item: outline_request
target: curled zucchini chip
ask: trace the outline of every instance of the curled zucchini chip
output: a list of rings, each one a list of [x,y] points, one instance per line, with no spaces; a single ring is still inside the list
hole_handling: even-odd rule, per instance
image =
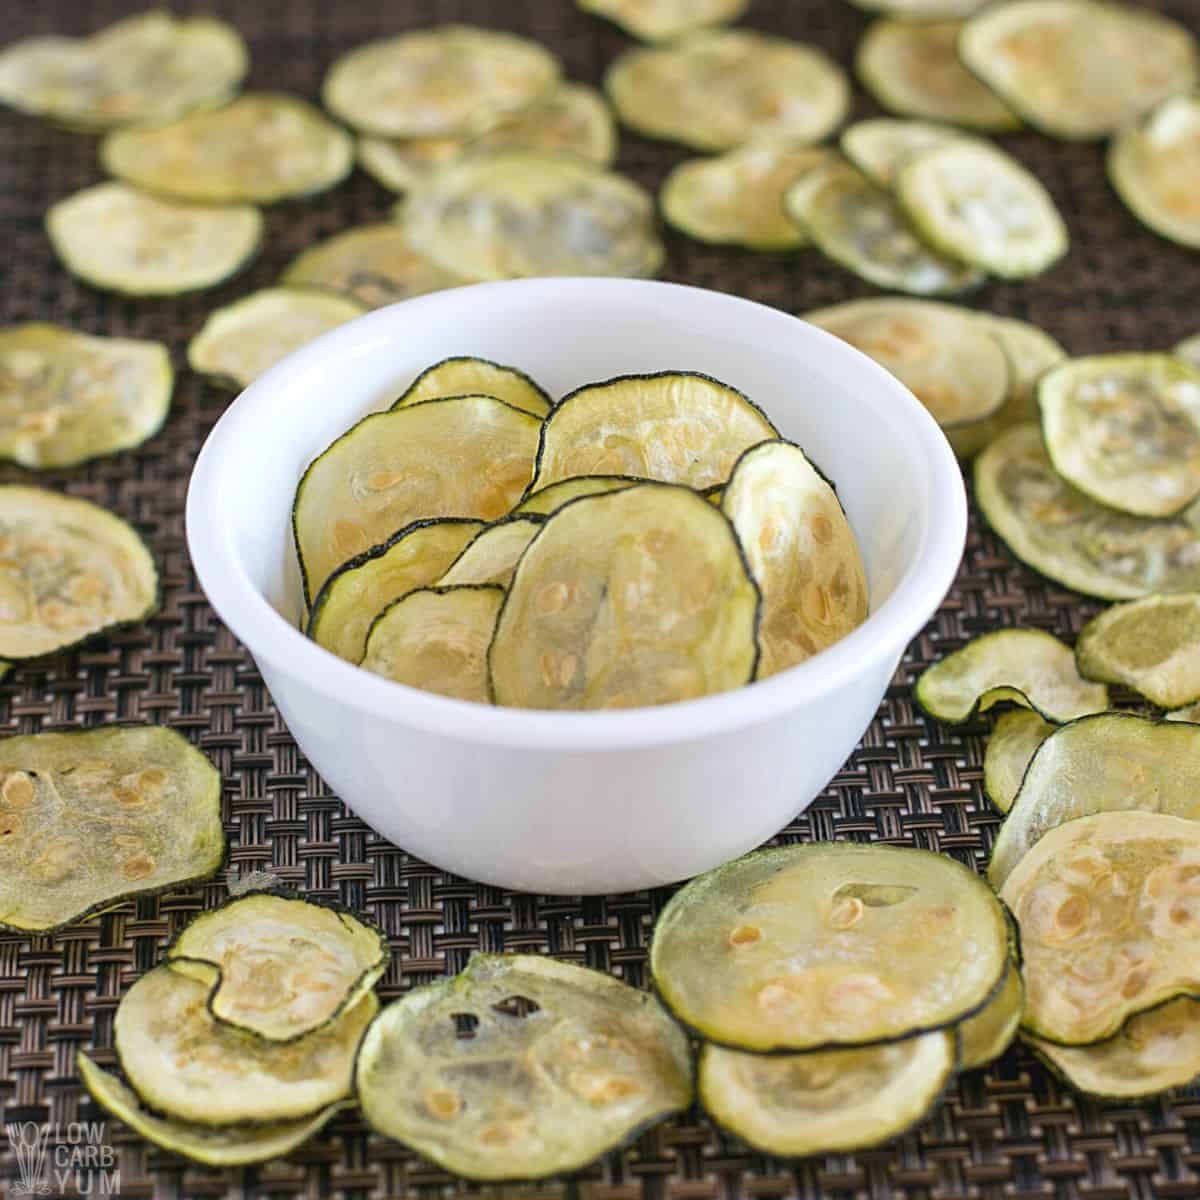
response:
[[[1092,356],[1063,363],[1043,375],[1038,386],[1044,440],[1053,466],[1068,483],[1103,504],[1138,517],[1167,517],[1177,515],[1200,496],[1200,371],[1172,354],[1125,353]]]
[[[354,149],[352,138],[303,99],[281,93],[248,93],[222,108],[193,113],[172,123],[118,131],[105,138],[100,149],[101,165],[118,179],[170,197],[207,202],[269,203],[325,191],[340,182],[353,169]]]
[[[609,167],[616,158],[618,139],[615,123],[607,101],[595,88],[576,83],[560,83],[525,107],[493,115],[482,132],[466,140],[463,146],[463,153],[475,155],[506,149],[525,149],[554,154],[570,154],[603,167]]]
[[[372,991],[334,1022],[298,1040],[281,1043],[254,1036],[216,1021],[206,1005],[210,986],[164,963],[140,978],[120,1001],[114,1021],[114,1046],[128,1084],[147,1107],[181,1121],[210,1126],[304,1119],[350,1096],[355,1058],[364,1031],[380,1007]]]
[[[110,727],[78,732],[16,736],[0,740],[0,926],[25,931],[49,931],[115,905],[127,897],[183,887],[214,875],[224,858],[220,777],[208,760],[179,735],[164,727]]]
[[[689,372],[664,372],[647,375],[631,375],[581,387],[560,401],[543,425],[531,493],[577,475],[622,475],[659,480],[704,489],[727,480],[738,457],[748,448],[779,435],[764,414],[737,390],[709,377]]]
[[[577,1170],[661,1119],[688,1106],[693,1095],[692,1070],[687,1039],[653,997],[604,974],[541,956],[476,954],[459,976],[414,990],[385,1009],[364,1040],[356,1071],[356,1091],[368,1124],[458,1175],[482,1181],[538,1178]]]
[[[29,468],[66,467],[135,447],[154,435],[167,417],[175,378],[166,346],[158,342],[86,336],[55,325],[31,323],[0,330],[0,456]]]
[[[1000,812],[1007,813],[1015,800],[1029,764],[1039,747],[1059,726],[1046,721],[1037,713],[1031,710],[1018,708],[1000,714],[987,741],[983,765],[983,785],[987,797]]]
[[[1151,520],[1122,514],[1097,503],[1071,487],[1054,472],[1036,425],[1022,423],[998,437],[975,462],[975,496],[986,519],[1017,557],[1053,580],[1082,593],[1113,600],[1137,598],[1151,593],[1200,590],[1200,537],[1194,524],[1200,517],[1194,508],[1176,520]]]
[[[210,287],[237,273],[257,251],[264,227],[260,212],[250,205],[222,206],[187,204],[161,199],[118,182],[107,182],[84,189],[50,207],[45,222],[54,250],[69,271],[95,287],[135,296],[164,296]]]
[[[948,856],[910,848],[837,842],[797,844],[755,852],[693,880],[672,898],[657,921],[649,961],[659,994],[676,1016],[708,1040],[753,1052],[804,1051],[896,1041],[930,1030],[946,1029],[984,1008],[1002,984],[1011,959],[1010,931],[1004,910],[984,880]]]
[[[890,1044],[859,1049],[842,1049],[796,1055],[749,1054],[709,1044],[700,1051],[697,1088],[702,1105],[718,1124],[762,1152],[776,1156],[795,1157],[849,1152],[876,1146],[897,1137],[929,1115],[955,1071],[957,1048],[954,1032],[938,1030]]]
[[[1069,140],[1099,139],[1117,131],[1174,93],[1185,91],[1198,79],[1196,44],[1186,28],[1146,8],[1089,0],[1018,0],[1002,5],[991,5],[968,22],[960,38],[959,50],[965,65],[1030,123],[1051,136]]]
[[[631,49],[620,55],[607,72],[605,86],[621,122],[647,136],[678,142],[703,152],[727,151],[748,141],[791,140],[816,143],[843,122],[849,105],[850,89],[845,74],[822,50],[805,44],[744,29],[698,32],[665,47]]]
[[[1106,712],[1070,723],[1048,737],[1030,760],[1015,800],[995,842],[987,874],[995,887],[1000,887],[1031,849],[1055,827],[1078,818],[1108,811],[1156,811],[1200,821],[1200,732],[1189,724],[1155,722],[1130,713]]]
[[[531,492],[513,510],[513,515],[549,516],[571,500],[581,497],[621,490],[643,481],[635,477],[623,475],[582,475],[568,478]]]
[[[774,439],[750,449],[740,457],[723,492],[720,507],[733,525],[763,599],[758,635],[760,652],[756,678],[764,678],[801,662],[840,640],[865,620],[869,610],[865,574],[857,542],[832,486],[820,475],[797,445]]]
[[[1183,340],[1174,347],[1173,353],[1196,368],[1200,370],[1200,333]]]
[[[980,1012],[962,1022],[959,1028],[961,1047],[961,1068],[967,1070],[982,1067],[1002,1055],[1017,1035],[1024,1007],[1024,986],[1018,965],[1015,960],[1010,963],[1003,986]]]
[[[280,277],[280,282],[287,287],[326,289],[347,297],[371,310],[416,296],[462,285],[471,281],[442,268],[412,248],[402,227],[391,221],[352,228],[304,251],[295,258]]]
[[[1033,710],[1050,722],[1061,723],[1108,708],[1108,689],[1101,683],[1090,682],[1079,674],[1072,650],[1049,633],[1031,629],[1008,629],[982,635],[923,671],[914,691],[917,701],[933,718],[953,724],[963,723],[998,703],[1010,702]]]
[[[1158,812],[1108,811],[1077,818],[1050,830],[1020,859],[1000,891],[1020,925],[1026,1003],[1022,1027],[1037,1038],[1066,1045],[1085,1045],[1114,1036],[1128,1018],[1182,994],[1195,993],[1200,986],[1200,926],[1197,881],[1200,870],[1200,822]]]
[[[122,1083],[117,1076],[101,1068],[86,1053],[80,1052],[76,1060],[80,1078],[94,1100],[105,1110],[155,1145],[204,1165],[215,1167],[237,1167],[283,1157],[306,1142],[326,1125],[339,1111],[352,1106],[351,1100],[335,1103],[308,1117],[292,1121],[228,1127],[201,1126],[154,1114],[143,1107],[136,1094]]]
[[[494,702],[522,708],[561,709],[625,708],[682,701],[741,686],[753,678],[758,655],[756,639],[760,599],[730,522],[712,505],[692,489],[659,483],[644,483],[619,491],[579,498],[552,515],[521,557],[499,618],[488,657]]]
[[[245,387],[277,362],[322,334],[368,311],[358,300],[320,290],[289,287],[263,288],[211,313],[187,347],[188,365],[196,372],[237,390]]]
[[[543,521],[537,516],[512,516],[486,527],[470,542],[437,583],[442,587],[495,584],[507,589],[520,557],[541,527]]]
[[[216,1022],[240,1029],[273,1042],[291,1042],[332,1022],[359,1002],[386,970],[391,955],[385,934],[347,911],[272,892],[251,892],[226,901],[220,908],[199,914],[178,934],[167,958],[177,970],[213,987],[207,1005]]]
[[[753,250],[774,251],[795,249],[805,244],[808,236],[784,213],[783,198],[788,187],[810,168],[829,159],[831,152],[824,148],[781,143],[748,145],[717,157],[693,159],[680,164],[667,176],[660,193],[660,206],[666,221],[682,232],[702,242],[718,245],[737,245]]]
[[[855,61],[857,73],[864,86],[884,108],[899,115],[949,123],[987,131],[1009,131],[1021,125],[1011,109],[962,65],[956,49],[963,22],[954,20],[916,22],[905,19],[882,18],[873,23],[859,43]]]
[[[576,0],[581,10],[613,21],[634,37],[651,42],[670,41],[709,27],[728,24],[738,20],[749,6],[747,0],[638,0]]]
[[[360,131],[380,137],[421,138],[469,134],[486,125],[495,114],[524,107],[556,84],[561,68],[556,58],[540,44],[513,34],[465,25],[450,24],[365,43],[339,58],[329,69],[322,87],[322,100],[335,116]]]
[[[894,184],[899,203],[924,238],[940,252],[1003,278],[1023,278],[1042,273],[1068,251],[1068,230],[1053,201],[1039,180],[1010,156],[993,146],[973,139],[961,139],[918,155],[899,170]]]
[[[356,664],[362,660],[371,623],[389,604],[414,590],[435,584],[483,527],[479,521],[452,518],[419,520],[403,527],[399,532],[342,564],[328,577],[313,601],[307,631],[316,642],[339,657]]]
[[[87,501],[40,488],[5,484],[0,490],[0,659],[14,663],[62,651],[116,628],[144,620],[158,609],[159,581],[154,560],[138,533],[119,516]]]
[[[874,183],[883,188],[890,188],[901,164],[917,154],[948,143],[963,136],[961,132],[947,125],[930,121],[882,117],[859,121],[844,129],[839,140],[841,150],[850,161]]]
[[[800,225],[824,255],[875,286],[920,295],[942,295],[962,292],[978,285],[984,279],[980,271],[942,255],[923,242],[889,192],[875,184],[847,162],[835,160],[813,167],[786,191],[784,204],[787,214]]]
[[[44,35],[15,43],[0,53],[0,104],[74,128],[98,130],[136,122],[171,120],[194,108],[222,102],[235,93],[250,63],[246,45],[234,27],[212,17],[176,18],[161,9],[123,19],[83,39]]]
[[[294,533],[307,600],[313,597],[336,568],[386,539],[413,521],[446,516],[492,521],[508,513],[531,479],[541,423],[536,418],[489,396],[460,396],[369,415],[336,440],[307,469],[298,486],[293,513]]]
[[[393,405],[393,409],[411,406],[428,400],[467,395],[488,395],[537,417],[544,417],[550,410],[552,402],[548,394],[533,379],[517,368],[498,364],[481,358],[461,356],[445,359],[423,371]]]

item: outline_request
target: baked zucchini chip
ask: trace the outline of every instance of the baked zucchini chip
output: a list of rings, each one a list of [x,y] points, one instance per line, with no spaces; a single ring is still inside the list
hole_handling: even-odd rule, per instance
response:
[[[45,225],[56,254],[70,272],[95,287],[137,297],[174,295],[217,285],[238,272],[258,250],[264,229],[261,213],[250,205],[210,206],[167,201],[118,182],[107,182],[84,189],[50,207]]]
[[[962,19],[972,15],[986,4],[989,0],[850,0],[856,7],[871,12],[878,12],[913,21],[932,21]]]
[[[965,1070],[975,1069],[986,1065],[1002,1055],[1017,1036],[1024,1007],[1024,987],[1019,967],[1015,959],[1010,964],[1002,988],[980,1012],[962,1022],[958,1029],[961,1046],[961,1068]]]
[[[1153,520],[1124,515],[1090,499],[1059,478],[1046,454],[1039,428],[1032,424],[1020,424],[999,436],[975,462],[975,496],[984,517],[1017,558],[1060,584],[1086,594],[1109,600],[1133,599],[1156,592],[1200,591],[1200,537],[1196,525],[1200,515],[1194,508],[1177,519]]]
[[[110,631],[147,619],[159,606],[159,578],[153,558],[138,532],[119,516],[89,502],[37,487],[2,485],[0,499],[0,661],[20,662],[64,651]]]
[[[687,372],[663,372],[654,374],[620,376],[605,382],[585,385],[561,399],[543,424],[531,494],[574,476],[621,475],[679,483],[699,490],[726,482],[738,458],[747,448],[779,435],[765,415],[741,392],[708,376]]]
[[[859,43],[854,64],[862,84],[884,108],[900,116],[950,123],[983,131],[1002,132],[1018,128],[1021,122],[1009,107],[963,66],[956,50],[963,22],[955,20],[928,21],[882,18],[872,24]]]
[[[354,165],[353,139],[306,101],[282,92],[248,93],[222,108],[193,113],[173,123],[120,130],[107,136],[100,146],[101,165],[112,175],[131,184],[169,197],[211,203],[270,203],[325,191],[342,181]]]
[[[437,582],[440,587],[494,584],[507,589],[520,557],[541,527],[543,520],[537,516],[521,516],[513,515],[486,527],[479,532]]]
[[[642,0],[577,0],[579,9],[614,22],[635,38],[651,42],[670,41],[709,27],[729,24],[740,19],[748,6],[748,0]]]
[[[182,1122],[212,1126],[305,1119],[350,1096],[355,1058],[363,1033],[380,1007],[372,991],[332,1023],[294,1042],[276,1043],[217,1022],[207,1008],[209,986],[164,963],[141,977],[124,996],[114,1017],[114,1046],[125,1078],[145,1106]]]
[[[0,102],[20,111],[80,130],[100,130],[136,122],[172,120],[195,108],[223,102],[236,92],[250,64],[247,48],[239,33],[226,22],[207,17],[177,18],[160,9],[123,19],[83,39],[47,35],[13,43],[0,54]]]
[[[663,183],[658,200],[665,220],[679,231],[702,242],[717,245],[734,245],[757,251],[781,251],[799,248],[807,242],[807,236],[785,213],[782,200],[787,189],[808,169],[832,157],[827,148],[781,143],[749,144],[720,156],[688,160],[676,167]]]
[[[220,776],[206,758],[177,733],[164,727],[119,726],[83,731],[16,736],[0,740],[0,927],[33,932],[52,930],[111,907],[129,897],[187,887],[216,873],[225,857]]]
[[[840,148],[847,159],[880,188],[890,188],[901,164],[917,154],[946,144],[965,135],[958,129],[933,121],[882,117],[859,121],[844,129],[839,140]]]
[[[744,29],[699,32],[664,47],[630,49],[621,54],[606,72],[605,87],[621,122],[646,136],[677,142],[706,153],[732,149],[749,141],[789,140],[814,143],[826,137],[846,118],[851,90],[844,72],[824,51],[809,45]]]
[[[353,299],[326,291],[288,287],[263,288],[210,313],[198,333],[188,342],[187,357],[190,368],[222,385],[239,391],[286,356],[332,329],[367,312],[366,306]]]
[[[384,541],[414,521],[451,516],[491,522],[507,514],[531,479],[541,423],[535,417],[489,396],[459,396],[366,416],[310,463],[298,486],[293,512],[293,525],[306,599],[310,601],[337,567]]]
[[[798,445],[774,439],[752,448],[741,455],[723,492],[720,507],[732,523],[763,599],[758,635],[760,653],[756,676],[760,680],[801,662],[840,640],[864,621],[869,611],[867,583],[857,541],[831,484],[812,465]]]
[[[954,1072],[958,1053],[954,1032],[939,1030],[885,1045],[790,1055],[749,1054],[709,1044],[700,1053],[697,1084],[700,1102],[717,1124],[763,1153],[785,1158],[851,1152],[876,1146],[899,1136],[926,1118],[939,1101]]]
[[[390,138],[425,138],[470,134],[485,126],[497,114],[524,107],[557,84],[561,69],[558,60],[539,43],[508,33],[461,24],[449,24],[365,43],[339,58],[329,69],[322,87],[322,101],[336,117],[363,133]]]
[[[1019,791],[1027,768],[1038,748],[1059,726],[1046,721],[1037,713],[1028,709],[1016,708],[1000,714],[987,741],[983,764],[983,786],[988,799],[1002,814],[1009,811]]]
[[[1012,938],[1004,909],[984,880],[952,858],[928,851],[875,844],[828,842],[791,845],[755,852],[693,880],[673,897],[657,920],[649,962],[658,993],[678,1018],[709,1041],[759,1053],[820,1050],[897,1041],[928,1031],[947,1029],[983,1009],[999,991],[1009,968]]]
[[[1200,333],[1183,340],[1174,347],[1173,353],[1196,368],[1200,370]]]
[[[539,418],[546,416],[552,405],[551,397],[530,377],[519,369],[475,357],[459,356],[445,359],[423,371],[393,405],[393,409],[411,406],[428,400],[467,395],[488,395]]]
[[[551,154],[570,154],[603,167],[611,166],[617,155],[618,137],[614,119],[606,98],[593,87],[564,81],[523,108],[493,115],[482,132],[466,140],[463,145],[463,153],[474,155],[512,149],[526,149]]]
[[[176,936],[166,959],[174,969],[212,987],[207,1003],[215,1021],[278,1043],[291,1042],[328,1025],[357,1004],[385,971],[392,955],[382,930],[347,911],[273,892],[252,892],[232,898],[214,910],[200,913]]]
[[[580,497],[618,491],[644,481],[636,477],[623,475],[582,475],[568,478],[531,492],[513,509],[512,516],[549,516],[569,501]]]
[[[1116,132],[1173,94],[1189,90],[1199,77],[1196,43],[1186,28],[1147,8],[1089,0],[1018,0],[990,6],[970,19],[960,36],[959,51],[966,66],[1024,118],[1047,135],[1067,140],[1095,140]]]
[[[386,540],[343,563],[327,578],[313,601],[307,629],[308,636],[329,651],[356,665],[362,660],[371,623],[389,604],[414,590],[435,584],[484,526],[478,521],[459,518],[419,520],[405,526]]]
[[[984,277],[981,271],[938,253],[921,239],[888,190],[877,186],[848,162],[834,160],[809,169],[785,194],[785,210],[825,256],[877,287],[928,296],[960,293],[981,284]]]
[[[354,1106],[349,1100],[333,1104],[308,1117],[292,1121],[225,1127],[201,1126],[154,1114],[143,1107],[136,1094],[122,1083],[117,1076],[103,1069],[86,1054],[79,1051],[76,1063],[81,1080],[95,1102],[138,1134],[161,1148],[208,1166],[220,1168],[244,1166],[285,1156],[306,1142],[319,1131],[340,1111]]]
[[[1200,906],[1197,897],[1200,856],[1200,822],[1155,811],[1107,811],[1071,820],[1048,831],[1018,862],[1000,892],[1020,925],[1026,1003],[1022,1027],[1037,1038],[1065,1045],[1086,1045],[1115,1036],[1130,1017],[1200,988]]]
[[[31,323],[0,329],[0,456],[31,469],[68,467],[138,446],[156,433],[167,417],[174,385],[174,374],[166,346],[158,342],[86,336],[52,324]]]
[[[655,227],[653,200],[641,187],[629,179],[572,156],[513,150],[458,161],[437,171],[413,188],[396,212],[407,230],[410,244],[448,270],[480,280],[549,275],[610,275],[640,277],[653,275],[662,263],[663,249]]]
[[[462,1177],[482,1181],[527,1180],[576,1171],[691,1102],[694,1085],[688,1040],[653,997],[604,974],[542,956],[476,954],[459,976],[419,988],[387,1007],[365,1037],[356,1070],[356,1090],[366,1121],[381,1134],[400,1140],[421,1155]]]
[[[756,637],[761,601],[731,523],[719,510],[690,488],[651,482],[610,493],[578,498],[551,516],[521,557],[499,617],[489,654],[492,697],[496,704],[539,709],[612,709],[678,702],[738,687],[753,680],[758,654]]]

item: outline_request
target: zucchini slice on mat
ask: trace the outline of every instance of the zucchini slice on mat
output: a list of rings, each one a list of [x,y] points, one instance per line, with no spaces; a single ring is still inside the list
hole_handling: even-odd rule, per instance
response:
[[[1027,768],[1038,748],[1058,727],[1031,710],[1018,708],[1000,714],[987,741],[983,765],[983,786],[988,799],[1003,814],[1010,810],[1019,791]]]
[[[114,1046],[126,1080],[145,1106],[181,1121],[210,1126],[287,1121],[310,1117],[351,1094],[355,1057],[365,1029],[379,1009],[378,999],[370,992],[334,1022],[298,1040],[280,1044],[216,1022],[206,1006],[210,987],[164,963],[141,977],[120,1001],[114,1021]]]
[[[512,516],[549,516],[569,501],[580,497],[618,491],[644,481],[636,477],[623,475],[581,475],[564,479],[531,492],[513,509]]]
[[[169,197],[206,202],[242,202],[266,204],[325,191],[342,181],[354,165],[353,139],[303,99],[282,93],[261,92],[247,94],[221,108],[193,113],[173,123],[133,128],[109,134],[101,144],[100,156],[103,169],[123,181]]]
[[[983,515],[1016,557],[1056,582],[1080,592],[1109,600],[1132,599],[1152,593],[1200,590],[1200,514],[1193,508],[1177,519],[1153,520],[1124,515],[1089,499],[1059,478],[1046,454],[1039,428],[1032,424],[1020,424],[999,436],[975,462],[975,495]]]
[[[306,597],[310,601],[336,568],[415,521],[451,516],[491,522],[507,514],[531,479],[541,423],[537,418],[489,396],[459,396],[367,416],[331,444],[306,470],[297,489],[292,521]]]
[[[437,582],[440,587],[495,584],[507,589],[520,557],[539,530],[543,522],[539,516],[510,516],[486,527],[479,532]]]
[[[704,153],[730,150],[748,141],[791,140],[814,143],[828,136],[846,118],[851,92],[845,73],[824,51],[809,45],[744,29],[699,32],[664,47],[629,49],[619,56],[608,70],[604,85],[622,123],[647,136],[678,142]]]
[[[961,1068],[965,1070],[975,1069],[986,1065],[1002,1055],[1017,1035],[1024,1007],[1024,987],[1018,964],[1014,959],[1010,964],[1003,987],[980,1012],[962,1022],[958,1029],[961,1046]]]
[[[137,297],[172,295],[213,286],[236,274],[257,253],[264,225],[260,211],[249,205],[218,206],[189,204],[162,199],[119,182],[107,182],[84,189],[50,207],[45,224],[54,250],[69,271],[92,286]]]
[[[138,532],[119,516],[87,501],[37,487],[0,485],[0,659],[13,663],[63,651],[112,630],[147,619],[159,606],[159,579],[154,560]]]
[[[349,1100],[332,1104],[310,1116],[292,1121],[225,1127],[200,1126],[150,1112],[143,1106],[134,1092],[123,1084],[116,1075],[104,1070],[85,1053],[79,1052],[76,1063],[80,1078],[93,1100],[111,1115],[157,1146],[202,1164],[218,1168],[244,1166],[285,1156],[306,1142],[319,1131],[340,1111],[354,1106]]]
[[[342,658],[357,665],[362,660],[371,623],[389,604],[414,590],[435,584],[484,526],[481,522],[460,518],[418,520],[401,528],[399,532],[339,566],[327,579],[314,599],[306,633],[323,647]]]
[[[1136,517],[1168,517],[1178,515],[1200,496],[1200,371],[1172,354],[1124,353],[1081,357],[1055,367],[1043,376],[1037,387],[1045,444],[1054,467],[1069,484],[1101,503]]]
[[[315,289],[277,287],[261,289],[209,314],[199,332],[190,341],[186,352],[191,369],[235,390],[242,389],[280,360],[319,336],[367,311],[357,300]]]
[[[761,251],[781,251],[799,248],[807,242],[807,235],[784,213],[783,194],[805,171],[831,158],[829,149],[778,142],[748,145],[720,156],[687,160],[675,168],[663,183],[659,200],[664,219],[679,231],[702,242],[717,245],[734,245]]]
[[[1198,369],[1200,369],[1200,334],[1196,334],[1185,339],[1176,345],[1173,350],[1174,354]]]
[[[901,163],[917,154],[948,143],[963,136],[962,132],[951,126],[932,121],[881,117],[859,121],[846,128],[840,136],[839,145],[844,155],[875,184],[890,189]]]
[[[576,1171],[692,1101],[692,1066],[687,1039],[654,998],[605,974],[542,956],[476,954],[459,976],[418,988],[387,1007],[366,1034],[356,1068],[356,1090],[366,1121],[380,1133],[401,1141],[421,1155],[462,1177],[482,1181],[527,1180]]]
[[[406,193],[439,167],[454,162],[462,156],[465,139],[453,137],[396,139],[361,136],[357,143],[356,158],[359,166],[382,186],[399,194]]]
[[[200,913],[179,934],[169,949],[168,960],[176,970],[209,985],[208,1010],[216,1021],[274,1042],[291,1042],[335,1021],[363,998],[385,971],[391,956],[386,937],[379,929],[348,912],[299,898],[270,892],[253,892],[232,898],[216,909]]]
[[[717,1124],[765,1154],[793,1157],[845,1153],[876,1146],[899,1136],[925,1119],[938,1103],[955,1070],[958,1049],[954,1032],[938,1030],[889,1044],[859,1049],[841,1049],[793,1055],[749,1054],[709,1044],[700,1051],[697,1086],[700,1102]]]
[[[1051,136],[1069,140],[1094,140],[1116,132],[1171,95],[1193,87],[1200,72],[1195,40],[1185,27],[1145,7],[1088,0],[1014,0],[1010,3],[990,5],[967,22],[958,49],[966,66],[1032,125]]]
[[[719,510],[690,488],[661,483],[644,483],[619,491],[576,499],[549,518],[520,559],[497,624],[489,655],[492,697],[497,704],[540,709],[606,709],[672,703],[738,687],[753,680],[758,654],[756,639],[760,599],[732,525]]]
[[[1197,878],[1200,874],[1200,822],[1149,811],[1108,811],[1074,819],[1052,829],[1020,859],[1000,891],[1020,926],[1026,1001],[1022,1027],[1037,1038],[1065,1045],[1085,1045],[1113,1037],[1130,1017],[1200,988],[1200,905]]]
[[[785,194],[785,210],[824,255],[874,286],[925,296],[961,293],[981,284],[985,276],[978,270],[941,254],[923,242],[888,190],[877,186],[848,162],[834,160],[808,170]]]
[[[988,872],[992,884],[999,888],[1026,854],[1053,828],[1078,818],[1106,811],[1154,811],[1200,821],[1200,731],[1187,723],[1157,722],[1126,712],[1106,712],[1072,722],[1047,737],[1030,761],[1013,804],[993,846]]]
[[[52,324],[31,323],[0,330],[0,456],[31,469],[67,467],[138,446],[156,433],[166,419],[175,381],[167,347],[159,342],[86,336]]]
[[[227,23],[211,17],[177,18],[160,9],[120,20],[83,39],[47,35],[16,42],[0,53],[0,103],[72,128],[98,130],[139,122],[171,120],[194,108],[221,103],[235,93],[250,64],[247,48],[239,33]]]
[[[764,678],[801,662],[843,638],[865,620],[869,611],[867,583],[857,541],[832,486],[812,465],[798,445],[773,439],[750,449],[740,457],[723,492],[720,507],[733,525],[763,599],[758,635],[760,652],[756,678]]]
[[[611,110],[604,96],[592,87],[577,83],[561,83],[524,108],[503,112],[490,119],[483,132],[466,140],[463,145],[463,153],[474,155],[510,149],[527,149],[553,154],[570,154],[603,167],[611,166],[617,155],[618,136]]]
[[[539,43],[509,33],[460,24],[449,24],[365,43],[339,58],[329,69],[322,87],[322,100],[335,116],[361,132],[385,138],[424,138],[469,134],[486,125],[496,114],[526,106],[557,83],[561,68],[557,59]]]
[[[823,1050],[896,1041],[927,1031],[947,1029],[981,1010],[1001,989],[1011,958],[1011,934],[1006,914],[987,883],[967,867],[940,853],[878,844],[828,842],[790,845],[756,852],[694,879],[672,898],[657,921],[649,961],[658,993],[677,1017],[707,1040],[754,1052]]]
[[[954,724],[963,723],[1005,701],[1033,710],[1050,722],[1061,723],[1108,709],[1108,692],[1104,684],[1089,681],[1079,674],[1073,651],[1048,632],[1031,629],[1005,629],[980,636],[926,669],[918,680],[914,693],[918,703],[935,719]]]
[[[488,395],[537,417],[545,417],[553,404],[547,392],[529,376],[519,369],[475,357],[459,356],[445,359],[424,370],[393,405],[393,409],[411,406],[428,400],[467,395]]]
[[[686,372],[663,372],[654,374],[621,376],[604,382],[585,385],[559,401],[543,425],[535,474],[529,494],[574,476],[623,475],[683,484],[700,490],[726,482],[738,457],[748,448],[779,435],[765,415],[741,392],[708,376]]]
[[[748,0],[576,0],[581,10],[613,21],[633,37],[650,42],[671,41],[709,27],[729,24],[740,19],[748,6]]]
[[[128,727],[17,736],[0,740],[0,927],[37,932],[58,928],[134,896],[190,886],[217,873],[225,856],[220,776],[204,756],[179,735],[164,727]]]
[[[1020,120],[1001,99],[963,66],[956,49],[963,22],[953,20],[933,21],[881,18],[872,24],[860,41],[855,58],[856,71],[864,86],[884,108],[898,115],[954,124],[984,131],[1004,132],[1020,127]]]

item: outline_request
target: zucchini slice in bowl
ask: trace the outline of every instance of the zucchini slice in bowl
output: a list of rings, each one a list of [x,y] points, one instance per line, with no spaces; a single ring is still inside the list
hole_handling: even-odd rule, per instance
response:
[[[1024,1010],[1024,986],[1019,966],[1015,958],[1010,964],[1003,986],[980,1012],[962,1022],[958,1029],[961,1046],[961,1069],[972,1070],[986,1065],[1003,1054],[1016,1037]]]
[[[578,7],[583,11],[605,18],[617,24],[633,37],[650,42],[671,41],[709,27],[729,24],[739,19],[747,8],[749,0],[577,0]]]
[[[839,140],[840,147],[845,157],[874,183],[883,188],[890,188],[901,163],[916,154],[943,145],[964,135],[952,126],[933,121],[882,117],[858,121],[843,130]]]
[[[1018,794],[1027,768],[1038,748],[1059,726],[1048,722],[1034,710],[1018,708],[1000,714],[987,741],[983,765],[983,786],[988,799],[1002,813],[1009,812]]]
[[[393,405],[393,409],[411,406],[428,400],[467,395],[488,395],[537,417],[546,417],[552,405],[551,399],[544,389],[525,373],[516,368],[469,356],[458,356],[442,360],[423,371]]]
[[[513,573],[522,554],[544,523],[539,516],[511,515],[483,528],[463,550],[437,582],[440,587],[493,584],[506,588],[510,585]]]

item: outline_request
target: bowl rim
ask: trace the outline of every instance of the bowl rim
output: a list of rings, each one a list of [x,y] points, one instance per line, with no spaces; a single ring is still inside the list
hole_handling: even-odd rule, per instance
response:
[[[966,492],[958,462],[939,426],[907,387],[866,355],[798,317],[751,300],[688,285],[646,280],[551,277],[484,283],[426,294],[363,315],[325,334],[274,365],[235,398],[212,428],[195,462],[186,499],[186,542],[196,576],[213,609],[259,663],[301,680],[336,706],[449,738],[492,745],[578,751],[629,750],[725,733],[778,717],[802,703],[810,704],[866,670],[899,656],[941,604],[957,572],[965,544],[967,521]],[[370,674],[319,646],[277,611],[247,575],[230,529],[213,519],[229,449],[251,434],[259,400],[287,388],[311,366],[377,334],[418,309],[454,308],[467,299],[483,302],[519,289],[562,293],[632,288],[670,300],[673,292],[744,310],[757,320],[777,323],[784,338],[798,326],[836,356],[851,355],[874,377],[885,403],[909,410],[904,425],[923,464],[925,483],[919,543],[887,599],[854,631],[815,657],[765,680],[714,695],[668,705],[603,712],[562,712],[491,707],[441,696]]]

